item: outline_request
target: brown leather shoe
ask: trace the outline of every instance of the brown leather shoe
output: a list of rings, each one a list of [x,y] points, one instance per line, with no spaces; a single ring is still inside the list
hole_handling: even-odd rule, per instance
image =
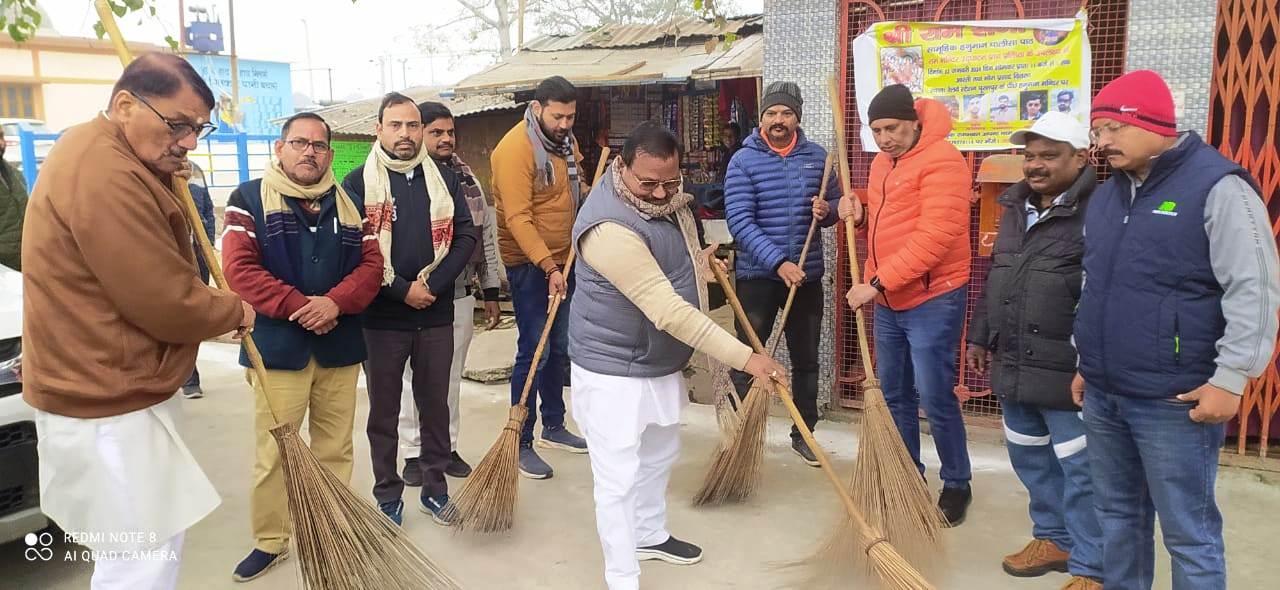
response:
[[[1003,561],[1003,568],[1006,573],[1016,577],[1038,577],[1050,572],[1067,572],[1067,562],[1069,554],[1056,546],[1052,541],[1043,539],[1034,539],[1019,552],[1005,557]]]
[[[1073,576],[1060,590],[1103,590],[1103,584],[1096,579],[1084,576]]]

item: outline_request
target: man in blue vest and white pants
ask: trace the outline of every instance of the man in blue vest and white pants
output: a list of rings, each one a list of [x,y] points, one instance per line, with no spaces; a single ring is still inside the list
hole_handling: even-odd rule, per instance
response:
[[[1158,74],[1146,70],[1128,73],[1107,85],[1092,102],[1091,139],[1113,169],[1112,177],[1095,192],[1085,217],[1084,285],[1074,331],[1081,367],[1072,393],[1083,406],[1099,522],[1102,530],[1104,588],[1151,588],[1154,568],[1153,520],[1159,514],[1164,543],[1171,556],[1173,590],[1219,590],[1227,588],[1221,516],[1214,495],[1218,455],[1225,436],[1225,422],[1236,416],[1248,379],[1260,376],[1272,359],[1280,306],[1277,251],[1267,212],[1252,176],[1191,131],[1177,132],[1172,94]]]
[[[672,467],[679,453],[679,415],[688,398],[682,371],[696,350],[760,379],[785,378],[783,368],[767,356],[757,354],[707,317],[708,256],[714,247],[700,251],[689,195],[682,191],[677,137],[658,124],[647,122],[637,127],[625,142],[621,157],[612,163],[579,212],[571,236],[582,258],[575,269],[576,291],[569,318],[569,351],[572,361],[573,413],[589,444],[597,527],[604,555],[605,579],[609,590],[639,590],[640,560],[655,559],[682,566],[697,563],[703,557],[700,547],[673,537],[667,530],[665,494]]]

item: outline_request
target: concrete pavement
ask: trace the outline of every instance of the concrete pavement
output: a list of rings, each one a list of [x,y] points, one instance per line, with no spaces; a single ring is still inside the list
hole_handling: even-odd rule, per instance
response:
[[[805,466],[789,449],[788,422],[776,417],[771,422],[762,488],[754,501],[741,505],[694,510],[689,501],[704,473],[717,438],[714,414],[709,406],[690,405],[682,422],[683,450],[672,477],[669,497],[669,529],[676,535],[703,546],[706,558],[700,565],[681,567],[645,561],[642,580],[645,588],[766,589],[799,587],[795,574],[777,566],[807,556],[839,514],[834,495],[819,470]],[[509,534],[487,537],[458,534],[434,524],[416,508],[416,488],[406,490],[405,527],[421,548],[469,589],[577,590],[603,588],[601,556],[594,525],[588,457],[542,450],[557,474],[547,481],[522,480],[516,527]],[[206,343],[199,360],[207,397],[187,402],[186,440],[224,499],[219,509],[188,532],[180,581],[181,588],[250,590],[298,587],[297,562],[294,558],[257,581],[242,585],[231,582],[233,566],[251,550],[248,502],[253,447],[251,399],[232,345]],[[947,533],[949,548],[929,578],[941,589],[1054,589],[1066,581],[1065,574],[1020,581],[1001,572],[1000,557],[1021,548],[1029,534],[1025,492],[1013,474],[1002,446],[974,441],[970,445],[974,468],[974,501],[967,523]],[[1280,565],[1274,557],[1275,531],[1280,530],[1280,482],[1274,474],[1224,467],[1218,481],[1219,499],[1225,513],[1230,585],[1236,588],[1274,587],[1280,579]],[[474,465],[491,445],[508,414],[508,385],[485,386],[464,381],[460,452]],[[57,544],[53,563],[27,563],[21,542],[0,546],[0,588],[88,588],[89,564],[59,562],[67,547]],[[848,474],[856,449],[855,425],[823,422],[816,436],[834,457],[838,471]],[[367,414],[366,393],[361,389],[356,420],[354,489],[368,499],[372,483],[368,445],[363,430]],[[479,334],[468,365],[508,361],[512,357],[514,329]],[[1168,557],[1158,547],[1156,588],[1168,588]],[[930,476],[936,475],[937,459],[925,440]],[[845,588],[865,586],[853,580]]]

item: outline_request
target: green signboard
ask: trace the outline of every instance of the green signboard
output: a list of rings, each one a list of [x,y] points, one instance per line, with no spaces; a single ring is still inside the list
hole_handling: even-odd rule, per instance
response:
[[[332,142],[333,156],[332,167],[336,181],[341,183],[349,172],[359,166],[364,164],[370,152],[372,143],[368,141],[357,141],[337,140]]]

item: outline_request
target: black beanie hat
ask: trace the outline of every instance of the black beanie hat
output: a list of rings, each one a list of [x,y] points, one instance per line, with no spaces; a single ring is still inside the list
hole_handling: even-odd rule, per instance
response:
[[[914,100],[909,89],[903,84],[894,84],[883,88],[871,101],[868,110],[868,123],[881,119],[887,118],[903,120],[918,120],[918,116],[914,106]]]
[[[775,105],[783,105],[793,110],[798,119],[802,118],[802,106],[803,102],[798,85],[792,82],[778,81],[770,83],[766,88],[761,103],[761,114],[769,108]]]

